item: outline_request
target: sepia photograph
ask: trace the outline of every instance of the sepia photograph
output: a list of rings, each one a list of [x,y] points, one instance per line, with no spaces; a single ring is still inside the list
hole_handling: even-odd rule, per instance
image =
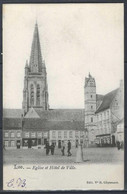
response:
[[[83,4],[4,4],[3,7],[3,176],[4,190],[61,190],[118,189],[124,189],[124,7],[122,3],[96,4],[81,3]]]

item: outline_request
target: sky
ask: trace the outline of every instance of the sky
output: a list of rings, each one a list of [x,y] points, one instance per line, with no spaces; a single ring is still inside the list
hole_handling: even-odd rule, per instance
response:
[[[123,79],[124,65],[124,35],[123,4],[96,4],[92,4],[7,4],[3,5],[3,108],[22,108],[24,77],[24,68],[27,59],[29,62],[34,29],[36,21],[37,20],[39,31],[42,54],[42,56],[45,61],[47,71],[47,75],[49,96],[49,102],[50,108],[84,108],[84,88],[85,78],[90,72],[96,81],[96,90],[98,94],[105,94],[119,87],[120,80]]]

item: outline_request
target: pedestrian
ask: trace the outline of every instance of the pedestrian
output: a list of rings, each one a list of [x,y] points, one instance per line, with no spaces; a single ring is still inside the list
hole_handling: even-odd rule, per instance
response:
[[[51,155],[54,155],[54,152],[55,146],[53,142],[52,143],[50,147],[51,149]]]
[[[50,154],[49,153],[50,148],[49,143],[47,140],[45,147],[46,149],[46,155]]]
[[[62,156],[66,155],[65,154],[64,152],[65,150],[65,145],[64,141],[62,141],[61,152],[62,152]]]
[[[120,150],[120,143],[121,142],[117,141],[117,149]]]
[[[69,139],[68,141],[68,156],[71,156],[72,155],[70,151],[71,149],[71,143]]]
[[[124,142],[120,141],[120,149],[123,149],[123,143]]]

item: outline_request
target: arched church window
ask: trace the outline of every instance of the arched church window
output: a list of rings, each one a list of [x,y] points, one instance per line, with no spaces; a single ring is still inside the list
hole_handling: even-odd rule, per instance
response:
[[[38,83],[37,88],[37,106],[41,105],[40,104],[40,85]]]
[[[30,89],[30,105],[33,106],[34,104],[34,88],[33,84],[31,84]]]
[[[48,98],[48,94],[46,90],[45,95],[45,108],[47,111],[48,107],[48,103],[47,105]]]

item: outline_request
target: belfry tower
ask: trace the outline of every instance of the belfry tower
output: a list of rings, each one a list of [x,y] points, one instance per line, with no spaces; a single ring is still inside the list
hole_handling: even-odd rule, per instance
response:
[[[95,80],[90,74],[90,72],[88,78],[86,76],[85,81],[84,91],[85,99],[85,128],[87,132],[88,144],[92,144],[94,142],[95,132],[95,126],[96,128],[95,123],[96,123],[95,119],[96,103],[96,84]]]
[[[24,113],[27,113],[30,108],[32,107],[43,110],[48,110],[49,105],[48,104],[48,93],[47,76],[45,64],[45,62],[42,57],[41,52],[41,48],[40,44],[38,26],[36,22],[35,26],[31,51],[30,60],[28,65],[28,61],[26,61],[25,72],[24,81],[23,100],[22,107],[24,111]]]

